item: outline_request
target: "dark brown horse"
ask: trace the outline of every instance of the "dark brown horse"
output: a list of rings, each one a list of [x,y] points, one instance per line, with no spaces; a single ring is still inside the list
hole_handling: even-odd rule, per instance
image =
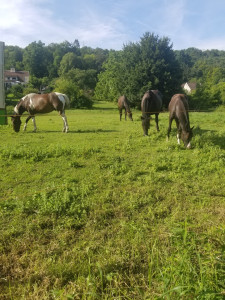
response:
[[[32,93],[24,96],[14,108],[14,115],[11,116],[12,123],[14,131],[19,132],[21,124],[20,116],[26,111],[30,114],[25,121],[24,130],[25,132],[27,125],[28,121],[32,118],[33,123],[34,127],[34,133],[37,129],[34,115],[38,113],[47,113],[51,112],[55,110],[58,111],[63,120],[64,125],[63,132],[68,132],[69,129],[65,112],[65,106],[68,105],[69,107],[69,98],[64,94],[53,92],[55,93],[43,94],[38,94]]]
[[[125,119],[126,121],[127,113],[130,120],[132,120],[133,122],[132,113],[130,109],[129,102],[126,96],[125,95],[118,97],[118,107],[120,115],[120,122],[122,118],[122,111],[124,108],[125,112]]]
[[[142,118],[141,116],[142,122],[142,126],[144,134],[146,137],[148,134],[148,130],[150,127],[150,116],[154,114],[155,114],[155,119],[156,127],[157,131],[159,131],[158,120],[158,116],[162,108],[162,96],[159,90],[148,90],[144,95],[141,102]]]
[[[169,109],[169,124],[167,136],[169,137],[171,130],[171,126],[173,119],[175,119],[177,128],[177,138],[178,144],[180,144],[180,140],[181,138],[184,144],[187,148],[191,148],[191,144],[190,142],[192,138],[193,135],[192,130],[194,127],[190,128],[189,114],[188,111],[189,109],[187,96],[183,94],[175,94],[171,99],[168,109]]]

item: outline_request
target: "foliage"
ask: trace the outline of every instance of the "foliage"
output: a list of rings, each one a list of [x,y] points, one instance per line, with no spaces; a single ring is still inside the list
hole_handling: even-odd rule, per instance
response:
[[[75,68],[72,68],[71,70],[67,72],[64,76],[64,78],[68,79],[74,82],[74,84],[78,85],[80,89],[87,91],[93,91],[96,85],[97,79],[97,71],[93,69],[83,70]]]
[[[23,61],[25,70],[29,70],[32,76],[33,75],[38,78],[43,78],[41,77],[47,76],[48,72],[47,66],[49,62],[50,54],[47,49],[41,41],[37,42],[34,42],[28,45],[24,50],[23,57]]]
[[[124,77],[122,72],[121,67],[120,61],[122,60],[122,52],[120,51],[110,51],[108,61],[103,64],[103,68],[106,70],[100,73],[98,77],[98,81],[95,90],[95,97],[97,100],[110,101],[115,101],[122,92],[123,79]]]
[[[79,108],[83,107],[90,108],[92,107],[92,103],[91,99],[86,96],[85,95],[83,91],[71,80],[63,78],[59,78],[55,81],[54,85],[55,89],[56,92],[60,92],[65,94],[69,97],[70,101],[70,107],[75,108]]]
[[[177,88],[181,83],[179,78],[180,70],[168,38],[163,38],[147,32],[141,39],[139,43],[130,43],[124,46],[123,51],[118,53],[112,52],[104,66],[106,70],[99,75],[99,80],[96,87],[96,98],[101,100],[110,99],[113,101],[118,98],[119,95],[126,94],[133,106],[139,106],[140,100],[147,89],[159,89],[164,95],[164,99],[166,104],[171,93],[175,93]]]
[[[160,133],[156,131],[151,119],[150,137],[143,137],[139,111],[133,109],[134,122],[119,121],[119,114],[114,103],[96,103],[93,110],[71,110],[66,112],[71,131],[67,134],[60,133],[62,124],[57,113],[36,117],[39,130],[32,134],[32,124],[28,124],[27,132],[14,133],[11,126],[0,126],[2,141],[0,145],[1,188],[0,211],[0,267],[1,271],[0,292],[1,299],[169,299],[224,299],[225,286],[224,269],[225,265],[224,246],[225,188],[224,183],[225,161],[225,141],[224,112],[200,113],[190,113],[190,123],[194,126],[193,149],[187,150],[177,144],[174,124],[170,140],[166,142],[166,134],[168,123],[168,113],[160,113]]]
[[[140,102],[144,92],[148,89],[158,89],[163,93],[164,107],[166,108],[173,94],[184,91],[181,88],[181,84],[189,81],[197,83],[197,89],[195,93],[190,96],[190,102],[193,109],[202,109],[215,108],[224,104],[225,98],[224,94],[225,72],[225,51],[220,51],[215,49],[203,51],[192,47],[187,49],[179,50],[173,50],[171,40],[167,37],[160,37],[152,33],[146,32],[137,43],[127,42],[121,51],[110,50],[98,48],[94,49],[86,46],[80,47],[79,41],[75,39],[73,43],[66,41],[59,43],[52,43],[47,46],[40,41],[33,42],[23,49],[17,46],[5,46],[5,69],[9,69],[13,67],[17,70],[28,70],[30,73],[30,81],[26,88],[42,91],[49,92],[55,89],[54,84],[57,78],[64,78],[74,83],[75,87],[82,91],[81,94],[88,99],[105,100],[115,102],[121,94],[126,94],[130,101],[133,107],[140,107]]]
[[[39,91],[39,89],[31,87],[25,87],[23,91],[23,96],[24,96],[31,93],[38,93]]]
[[[19,70],[23,70],[23,49],[17,46],[6,46],[5,49],[4,53],[5,69],[10,70],[11,68],[15,68]]]
[[[8,93],[12,93],[14,96],[14,98],[22,98],[23,94],[23,86],[19,84],[15,85],[13,85],[8,91]]]
[[[81,59],[73,53],[72,52],[68,52],[70,53],[65,54],[62,59],[60,63],[60,66],[58,72],[60,76],[62,76],[68,73],[68,71],[69,71],[74,68],[78,68],[81,69],[82,65]]]

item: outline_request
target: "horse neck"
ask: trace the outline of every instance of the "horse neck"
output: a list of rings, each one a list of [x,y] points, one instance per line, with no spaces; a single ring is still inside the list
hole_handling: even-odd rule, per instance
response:
[[[188,112],[184,113],[182,113],[182,116],[180,121],[180,125],[183,131],[189,132],[190,131],[190,127],[189,116]]]
[[[25,109],[23,101],[21,101],[17,104],[16,108],[17,107],[18,114],[17,112],[17,114],[21,115],[26,111],[26,107]]]

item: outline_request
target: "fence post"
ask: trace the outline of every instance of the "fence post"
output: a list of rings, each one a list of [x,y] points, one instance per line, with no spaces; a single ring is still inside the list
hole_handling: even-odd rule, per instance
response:
[[[4,125],[7,124],[6,110],[5,105],[5,98],[4,81],[4,42],[1,42],[0,40],[0,125]]]

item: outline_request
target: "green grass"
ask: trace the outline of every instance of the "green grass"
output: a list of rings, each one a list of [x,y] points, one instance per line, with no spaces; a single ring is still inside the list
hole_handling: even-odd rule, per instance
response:
[[[166,135],[168,123],[168,113],[160,113],[160,133],[156,132],[154,120],[151,120],[150,137],[143,137],[139,111],[133,111],[134,121],[119,121],[119,114],[115,105],[106,103],[96,103],[93,110],[73,110],[67,111],[70,132],[66,134],[61,132],[63,125],[61,118],[55,113],[35,117],[38,131],[34,134],[32,122],[28,123],[27,132],[14,133],[11,125],[1,126],[0,161],[1,172],[0,181],[0,299],[189,299],[224,299],[225,293],[225,139],[225,112],[190,113],[191,126],[195,126],[193,142],[193,148],[189,150],[177,145],[175,124],[173,124],[170,140],[166,142]]]

